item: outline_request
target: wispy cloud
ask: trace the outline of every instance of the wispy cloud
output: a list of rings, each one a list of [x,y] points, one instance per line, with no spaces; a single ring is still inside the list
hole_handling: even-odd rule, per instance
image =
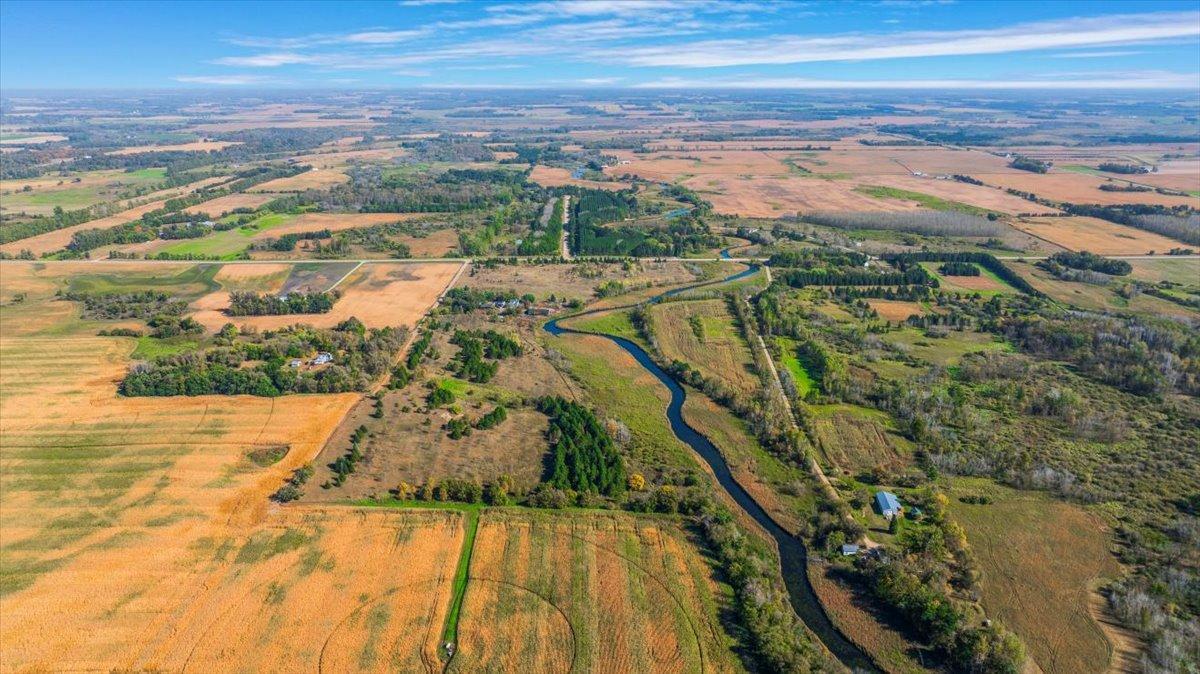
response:
[[[241,67],[252,67],[273,68],[287,65],[308,64],[315,64],[320,57],[293,52],[274,52],[243,56],[233,56],[220,58],[213,62],[220,65],[225,65]]]
[[[1049,54],[1049,58],[1068,58],[1100,58],[1139,55],[1145,53],[1144,51],[1130,50],[1111,50],[1107,51],[1070,52],[1055,54]]]
[[[200,84],[226,86],[241,86],[270,83],[270,79],[260,75],[248,74],[227,74],[223,75],[181,75],[171,78],[178,82],[192,84]]]
[[[1166,89],[1200,89],[1200,73],[1178,73],[1159,71],[1140,72],[1091,73],[1071,79],[1061,77],[1062,73],[1048,73],[1040,77],[1024,79],[898,79],[876,80],[843,80],[781,77],[775,78],[704,79],[671,77],[638,84],[634,88],[691,89],[965,89],[1070,89],[1074,90],[1133,89],[1151,90]]]
[[[636,66],[698,68],[747,65],[772,65],[829,61],[846,61],[1004,53],[1035,50],[1106,46],[1200,36],[1200,12],[1161,12],[1036,22],[986,30],[938,31],[915,31],[881,34],[848,34],[827,36],[781,35],[750,39],[709,40],[684,44],[662,44],[608,52],[592,51],[591,56]]]

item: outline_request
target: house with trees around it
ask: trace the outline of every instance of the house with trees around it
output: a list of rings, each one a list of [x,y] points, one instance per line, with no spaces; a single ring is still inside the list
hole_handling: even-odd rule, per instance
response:
[[[884,517],[891,518],[897,515],[902,509],[899,499],[895,494],[885,491],[879,491],[874,494],[876,508]]]

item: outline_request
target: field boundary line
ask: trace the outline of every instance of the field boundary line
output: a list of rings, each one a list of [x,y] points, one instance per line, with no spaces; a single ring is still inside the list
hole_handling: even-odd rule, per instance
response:
[[[354,267],[349,270],[331,286],[323,292],[331,292],[347,278],[358,269],[364,265],[364,261],[360,260]]]

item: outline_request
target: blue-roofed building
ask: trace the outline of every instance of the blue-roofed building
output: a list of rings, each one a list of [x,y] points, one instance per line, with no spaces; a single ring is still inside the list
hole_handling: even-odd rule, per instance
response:
[[[843,544],[841,547],[841,554],[844,556],[853,556],[858,554],[861,546],[854,544]]]
[[[901,505],[897,496],[890,492],[884,491],[880,491],[875,493],[875,501],[876,507],[880,514],[889,518],[893,517],[899,513],[901,509]]]

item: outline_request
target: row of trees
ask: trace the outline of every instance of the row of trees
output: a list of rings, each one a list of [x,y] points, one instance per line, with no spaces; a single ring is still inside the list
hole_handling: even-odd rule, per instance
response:
[[[816,212],[804,214],[802,220],[809,223],[845,230],[879,230],[898,231],[931,236],[989,237],[1001,235],[1005,228],[991,219],[954,211],[918,210],[905,212]]]
[[[340,292],[336,290],[329,292],[313,292],[309,293],[295,292],[279,296],[271,294],[246,291],[233,291],[230,296],[230,304],[226,311],[229,316],[248,316],[329,313],[340,296]]]

